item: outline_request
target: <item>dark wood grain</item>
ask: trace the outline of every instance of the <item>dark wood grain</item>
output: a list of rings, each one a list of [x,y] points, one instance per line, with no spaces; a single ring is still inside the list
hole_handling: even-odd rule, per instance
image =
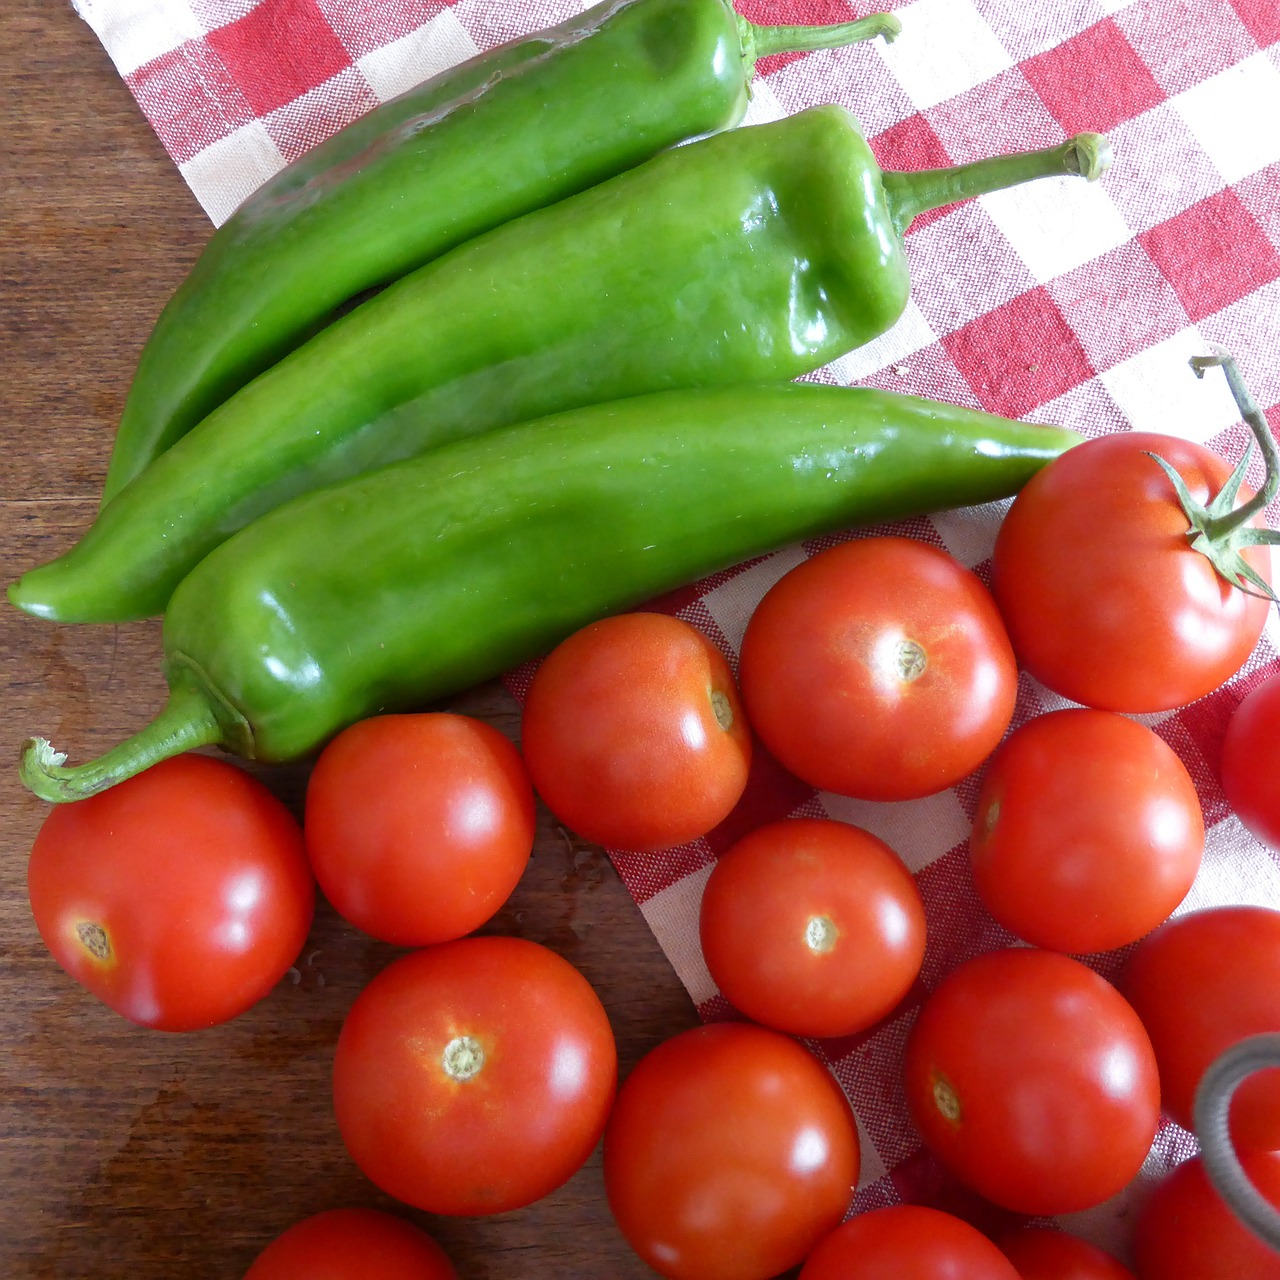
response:
[[[264,1243],[301,1216],[338,1204],[395,1207],[362,1177],[345,1154],[333,1121],[328,1084],[332,1049],[342,1018],[363,984],[395,954],[345,925],[323,903],[296,974],[246,1015],[221,1028],[181,1037],[133,1028],[76,987],[45,953],[30,917],[25,894],[25,859],[47,807],[23,791],[9,764],[0,776],[0,1276],[16,1280],[238,1280]],[[7,0],[0,8],[0,253],[4,266],[0,310],[0,573],[5,581],[65,548],[91,518],[128,380],[148,328],[206,239],[211,228],[87,26],[58,0]],[[579,966],[599,991],[615,1027],[623,1072],[651,1045],[696,1021],[690,1002],[605,856],[568,836],[543,812],[529,873],[491,928],[545,942]],[[0,609],[0,757],[12,762],[25,735],[40,731],[78,760],[96,754],[148,719],[161,701],[159,624],[61,628],[24,617],[6,603]],[[435,1220],[404,1210],[444,1242],[464,1277],[641,1277],[652,1274],[629,1252],[606,1211],[598,1152],[569,1184],[535,1207],[489,1219]],[[502,687],[491,684],[453,702],[517,736],[518,710]],[[305,768],[256,770],[298,813]]]

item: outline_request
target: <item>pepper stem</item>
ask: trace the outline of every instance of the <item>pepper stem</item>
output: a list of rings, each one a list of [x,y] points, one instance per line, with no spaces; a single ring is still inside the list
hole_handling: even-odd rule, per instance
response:
[[[165,707],[148,726],[96,759],[80,766],[65,767],[66,754],[55,750],[47,739],[37,737],[26,740],[20,758],[21,781],[40,798],[55,804],[87,798],[133,776],[162,760],[203,745],[221,744],[225,737],[210,700],[191,684],[176,684]]]
[[[761,58],[775,54],[839,48],[880,37],[890,44],[901,31],[901,22],[891,13],[875,13],[853,22],[823,26],[758,26],[739,16],[739,27],[744,57],[749,65]]]
[[[1280,545],[1280,531],[1255,526],[1250,523],[1280,492],[1280,452],[1262,413],[1245,386],[1234,359],[1227,353],[1192,358],[1190,363],[1198,378],[1210,367],[1222,367],[1239,408],[1261,450],[1267,469],[1263,485],[1249,500],[1237,507],[1236,501],[1248,468],[1253,440],[1219,492],[1206,504],[1195,499],[1179,472],[1158,454],[1148,454],[1158,463],[1170,481],[1189,525],[1187,536],[1191,547],[1207,557],[1223,580],[1248,594],[1280,602],[1269,581],[1245,558],[1244,551],[1250,547]]]
[[[1083,133],[1068,139],[1058,146],[1032,151],[995,156],[957,167],[911,172],[884,172],[882,180],[895,227],[901,235],[916,216],[928,210],[1044,177],[1078,174],[1093,182],[1106,171],[1111,162],[1111,146],[1105,136],[1095,133]]]

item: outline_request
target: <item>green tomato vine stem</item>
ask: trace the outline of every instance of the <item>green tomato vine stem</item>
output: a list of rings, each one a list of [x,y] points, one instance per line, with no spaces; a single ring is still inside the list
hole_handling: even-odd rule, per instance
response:
[[[1247,523],[1254,515],[1268,507],[1280,491],[1280,451],[1261,410],[1246,386],[1234,358],[1226,353],[1192,358],[1191,365],[1197,376],[1203,378],[1205,370],[1212,367],[1221,367],[1244,420],[1250,428],[1263,456],[1266,472],[1264,483],[1251,499],[1228,514],[1209,521],[1206,531],[1210,536],[1219,536]]]
[[[1206,556],[1223,579],[1243,592],[1280,602],[1271,585],[1242,554],[1248,547],[1280,545],[1280,531],[1254,526],[1251,521],[1272,502],[1280,488],[1280,451],[1262,412],[1245,385],[1234,358],[1225,352],[1191,359],[1190,365],[1200,379],[1208,368],[1221,366],[1245,422],[1254,436],[1222,488],[1206,505],[1195,498],[1176,469],[1156,454],[1150,454],[1169,478],[1189,523],[1188,538],[1192,548]],[[1254,495],[1237,507],[1236,502],[1248,468],[1255,440],[1261,451],[1267,472],[1263,483]]]

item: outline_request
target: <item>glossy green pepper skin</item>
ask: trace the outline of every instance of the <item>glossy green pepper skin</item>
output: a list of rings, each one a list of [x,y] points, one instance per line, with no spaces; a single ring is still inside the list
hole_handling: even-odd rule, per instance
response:
[[[375,109],[295,161],[251,196],[215,234],[162,313],[145,348],[127,399],[104,486],[104,502],[229,396],[316,331],[340,307],[365,290],[384,285],[479,233],[595,184],[680,141],[728,128],[742,119],[757,54],[792,48],[831,47],[881,35],[891,39],[899,26],[889,14],[827,28],[756,28],[736,15],[727,0],[609,0],[562,24],[476,56]]]
[[[1041,466],[1081,439],[1076,433],[878,390],[792,383],[660,393],[578,410],[473,438],[293,500],[238,533],[199,564],[173,595],[163,631],[171,701],[152,725],[95,762],[69,769],[42,739],[28,743],[22,778],[38,795],[57,802],[94,793],[169,755],[214,741],[244,756],[275,762],[305,756],[350,722],[377,712],[414,707],[488,678],[547,649],[588,621],[779,545],[856,524],[993,500],[1016,492]]]
[[[251,383],[160,457],[105,508],[75,548],[9,587],[10,600],[28,612],[59,621],[118,621],[160,613],[183,576],[230,534],[294,495],[422,452],[458,437],[576,407],[659,390],[794,378],[878,336],[899,319],[908,298],[908,265],[897,226],[904,210],[926,207],[931,190],[972,195],[995,171],[1001,184],[1079,169],[1082,141],[951,170],[883,175],[851,115],[841,107],[822,105],[769,125],[736,130],[670,151],[583,193],[499,227],[405,277],[326,329]]]

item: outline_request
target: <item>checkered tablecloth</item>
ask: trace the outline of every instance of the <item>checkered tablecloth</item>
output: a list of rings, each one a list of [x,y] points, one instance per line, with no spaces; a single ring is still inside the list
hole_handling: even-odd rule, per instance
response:
[[[891,332],[814,376],[904,390],[1096,433],[1137,428],[1194,437],[1237,459],[1248,437],[1220,374],[1196,381],[1186,360],[1217,345],[1232,350],[1274,430],[1280,433],[1280,5],[1272,0],[917,0],[894,7],[904,26],[899,41],[762,62],[748,122],[760,122],[829,100],[857,114],[885,167],[926,168],[1054,142],[1080,129],[1107,131],[1116,150],[1113,170],[1097,185],[1057,178],[920,217],[908,236],[914,299]],[[574,0],[78,0],[145,114],[211,218],[219,223],[271,173],[361,113],[458,60],[585,8]],[[612,855],[619,872],[704,1017],[729,1016],[700,956],[696,927],[701,892],[717,854],[755,825],[791,814],[832,815],[882,836],[915,873],[927,907],[930,940],[920,984],[898,1014],[860,1037],[814,1045],[848,1091],[862,1130],[864,1161],[858,1208],[914,1199],[951,1204],[954,1189],[922,1150],[906,1116],[899,1078],[903,1044],[920,999],[961,959],[1011,940],[982,910],[968,878],[966,839],[977,793],[974,780],[922,802],[875,805],[814,793],[760,753],[747,795],[731,819],[704,841],[657,855]],[[1203,869],[1182,910],[1231,901],[1280,906],[1280,865],[1230,814],[1216,776],[1225,721],[1248,687],[1280,667],[1280,628],[1274,610],[1259,648],[1232,684],[1187,709],[1143,719],[1174,747],[1196,780],[1209,832]],[[691,586],[661,602],[736,654],[749,613],[772,582],[824,543],[796,546]],[[998,505],[898,525],[985,573],[1002,507]],[[754,22],[834,22],[863,14],[839,0],[743,0],[741,11]],[[1123,1251],[1124,1221],[1144,1180],[1113,1202],[1067,1222],[1073,1230]],[[1195,1149],[1190,1135],[1166,1123],[1143,1172],[1146,1181]],[[1063,704],[1024,676],[1016,721]],[[1114,977],[1123,956],[1091,957],[1090,963]],[[512,675],[518,693],[529,670]]]

